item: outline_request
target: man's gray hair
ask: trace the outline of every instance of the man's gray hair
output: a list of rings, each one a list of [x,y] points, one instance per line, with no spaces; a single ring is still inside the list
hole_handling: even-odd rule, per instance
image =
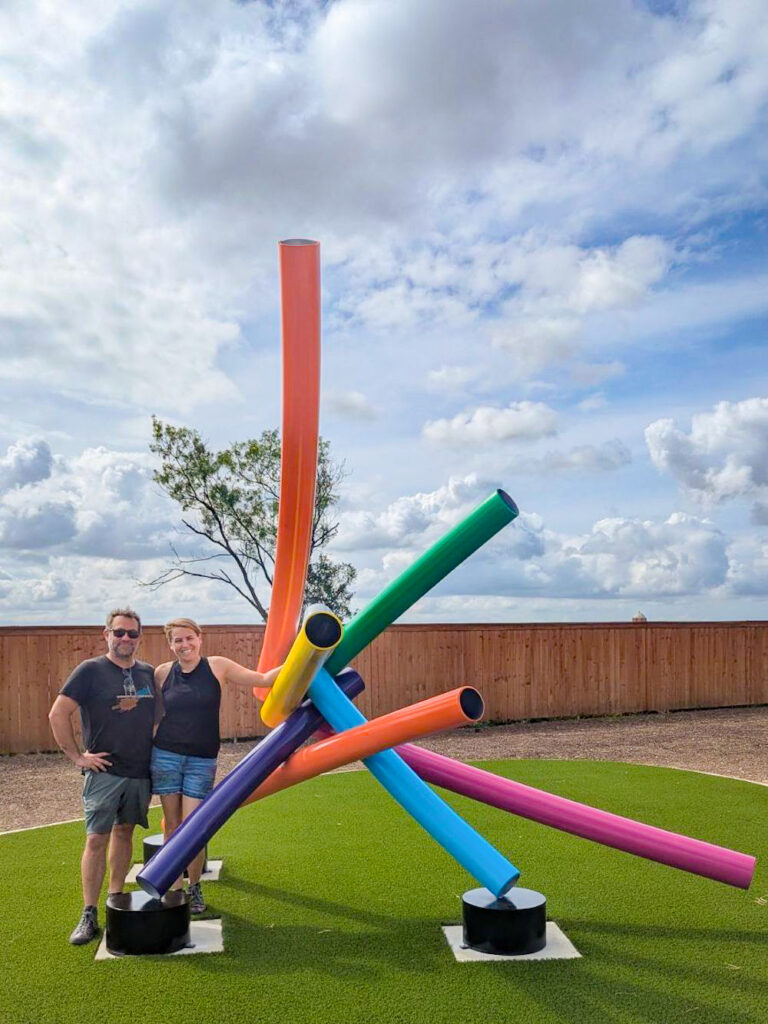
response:
[[[113,620],[117,617],[126,617],[133,618],[137,624],[140,631],[141,629],[141,621],[140,617],[136,611],[130,607],[122,607],[111,610],[106,617],[106,628],[110,630]]]

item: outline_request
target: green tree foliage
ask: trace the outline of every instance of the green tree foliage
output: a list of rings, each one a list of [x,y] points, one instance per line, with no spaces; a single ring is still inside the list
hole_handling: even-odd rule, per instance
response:
[[[221,451],[211,450],[196,430],[170,425],[153,416],[153,437],[149,449],[160,458],[161,468],[154,473],[154,480],[181,508],[183,526],[203,542],[201,555],[183,559],[173,546],[173,560],[168,569],[144,585],[154,589],[185,576],[217,580],[234,588],[266,620],[268,610],[259,595],[259,586],[273,581],[279,498],[281,450],[278,430],[265,430],[259,438],[236,443]],[[324,603],[345,619],[348,615],[356,571],[350,563],[336,562],[320,551],[339,531],[332,515],[345,467],[331,460],[328,441],[319,439],[317,482],[310,559],[305,596],[305,604]]]

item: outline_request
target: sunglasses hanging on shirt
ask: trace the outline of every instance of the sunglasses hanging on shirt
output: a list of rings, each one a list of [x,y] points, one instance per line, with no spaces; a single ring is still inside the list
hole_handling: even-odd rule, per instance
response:
[[[133,697],[137,695],[135,683],[130,669],[122,669],[125,696]]]

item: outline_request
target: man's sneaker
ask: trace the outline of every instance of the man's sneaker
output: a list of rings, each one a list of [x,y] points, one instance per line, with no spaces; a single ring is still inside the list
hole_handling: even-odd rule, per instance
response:
[[[89,906],[84,909],[81,919],[78,924],[69,937],[69,943],[76,945],[81,945],[86,944],[96,937],[99,932],[97,917],[97,908],[94,906]]]
[[[190,898],[190,913],[197,914],[203,913],[206,909],[206,904],[202,892],[200,883],[189,885],[188,894]]]

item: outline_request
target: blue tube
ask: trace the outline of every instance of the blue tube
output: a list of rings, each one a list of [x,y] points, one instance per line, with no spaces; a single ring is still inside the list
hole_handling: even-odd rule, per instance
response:
[[[497,897],[503,895],[518,880],[520,872],[454,811],[415,774],[392,749],[372,755],[364,761],[365,765],[396,801],[483,886],[490,890]],[[335,731],[340,732],[364,723],[366,719],[336,684],[324,667],[315,676],[308,692],[311,700]]]
[[[288,716],[286,720],[274,729],[211,791],[144,867],[136,880],[145,892],[159,899],[195,856],[241,804],[245,798],[324,723],[320,713],[310,700],[306,700]],[[365,688],[361,677],[353,670],[348,670],[338,676],[338,686],[332,687],[340,694],[347,694],[344,699],[357,695]]]

